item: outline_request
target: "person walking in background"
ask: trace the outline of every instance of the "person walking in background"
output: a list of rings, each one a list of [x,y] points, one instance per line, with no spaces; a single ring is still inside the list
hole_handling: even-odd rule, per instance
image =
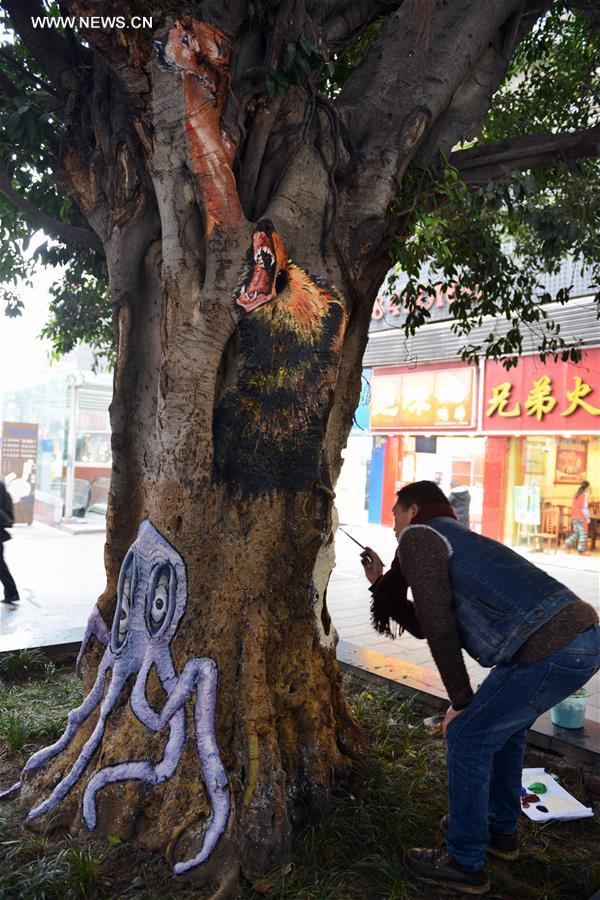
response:
[[[1,602],[12,603],[16,602],[20,599],[16,585],[4,559],[3,544],[10,539],[10,535],[6,529],[12,526],[14,521],[14,516],[12,500],[10,495],[3,481],[0,479],[0,580],[4,589],[4,600]]]
[[[463,485],[457,480],[451,481],[451,491],[448,497],[448,500],[459,522],[466,527],[470,529],[470,508],[471,496],[467,486]]]
[[[588,481],[584,480],[578,489],[573,500],[571,514],[571,524],[572,532],[565,542],[565,548],[569,551],[576,545],[579,553],[583,555],[586,554],[587,535],[590,518],[588,489],[590,485]]]
[[[585,684],[600,667],[600,628],[596,611],[556,580],[512,550],[461,525],[440,488],[429,480],[403,486],[392,509],[398,549],[390,570],[384,574],[383,563],[375,551],[367,546],[360,557],[372,594],[372,621],[379,632],[392,635],[406,629],[417,637],[426,639],[451,702],[443,723],[447,752],[449,814],[440,823],[446,837],[446,848],[411,848],[406,855],[407,868],[419,879],[466,893],[484,894],[491,886],[484,866],[487,854],[513,861],[520,855],[516,825],[521,813],[520,792],[526,733],[537,717]],[[474,693],[471,686],[461,650],[492,671]],[[410,586],[413,601],[406,595]]]

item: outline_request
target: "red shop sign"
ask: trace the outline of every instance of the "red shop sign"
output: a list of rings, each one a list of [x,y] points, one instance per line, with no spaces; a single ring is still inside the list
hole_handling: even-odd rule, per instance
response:
[[[522,357],[515,368],[507,370],[499,362],[489,361],[485,363],[482,427],[483,432],[511,432],[548,431],[590,433],[598,428],[600,412],[600,348],[585,351],[583,359],[577,363],[548,360],[544,363],[536,356]]]

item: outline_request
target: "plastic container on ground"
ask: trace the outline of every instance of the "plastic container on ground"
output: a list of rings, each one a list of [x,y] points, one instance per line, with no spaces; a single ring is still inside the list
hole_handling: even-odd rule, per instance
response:
[[[585,709],[587,701],[590,695],[587,691],[580,689],[572,695],[566,698],[551,709],[551,720],[554,725],[569,729],[579,729],[584,726],[585,716]]]

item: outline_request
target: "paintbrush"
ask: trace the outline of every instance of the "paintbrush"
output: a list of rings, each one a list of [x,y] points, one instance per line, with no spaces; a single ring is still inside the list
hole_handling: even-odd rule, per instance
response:
[[[368,549],[363,545],[351,535],[343,528],[340,526],[338,526],[339,530],[341,531],[355,543],[364,550]]]

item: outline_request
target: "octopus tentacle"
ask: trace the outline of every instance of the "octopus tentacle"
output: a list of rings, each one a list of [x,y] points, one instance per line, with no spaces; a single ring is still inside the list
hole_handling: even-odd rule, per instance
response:
[[[10,787],[4,791],[0,793],[0,800],[7,799],[17,792],[21,788],[22,784],[21,780],[15,783]]]
[[[186,738],[185,712],[182,705],[171,717],[168,721],[170,732],[162,760],[156,765],[143,761],[125,763],[103,768],[90,779],[83,796],[83,818],[89,830],[93,830],[97,825],[96,795],[100,789],[112,783],[128,780],[141,780],[155,785],[171,777],[179,761]],[[138,719],[152,731],[159,731],[168,724],[149,704],[146,698],[147,678],[154,660],[147,657],[140,669],[131,693],[130,703],[132,710]],[[177,679],[170,654],[166,660],[156,659],[158,676],[164,689],[169,693]]]
[[[97,706],[101,699],[104,691],[104,678],[106,671],[110,666],[111,660],[105,655],[102,660],[93,686],[81,705],[68,714],[66,729],[58,740],[53,744],[39,750],[28,759],[22,771],[22,775],[35,771],[42,767],[50,760],[59,754],[69,744],[79,727],[90,715]]]
[[[155,661],[160,682],[168,697],[169,696],[177,679],[170,655],[166,664],[158,658],[146,658],[133,686],[131,696],[131,707],[137,718],[148,728],[152,731],[157,732],[163,729],[170,719],[163,718],[161,713],[156,712],[149,704],[146,695],[146,689],[148,674]]]
[[[84,745],[78,758],[67,776],[61,780],[47,800],[31,810],[26,819],[31,821],[40,817],[60,803],[71,789],[77,782],[85,770],[102,739],[104,734],[106,719],[116,702],[127,677],[129,673],[128,669],[122,669],[117,676],[113,671],[113,679],[110,684],[109,689],[102,703],[98,721],[92,733]]]
[[[217,668],[213,660],[207,657],[188,660],[168,696],[164,706],[158,717],[161,728],[165,725],[178,709],[180,709],[191,696],[198,682],[202,679],[208,677],[210,683],[214,683],[214,698],[216,703],[216,686]],[[157,666],[160,675],[161,662],[157,662]]]
[[[75,665],[75,672],[79,673],[81,662],[91,637],[94,636],[104,647],[108,646],[110,634],[109,629],[96,605],[95,605],[88,620],[86,628]]]
[[[198,673],[196,677],[197,694],[194,712],[196,744],[203,771],[203,776],[212,807],[212,813],[200,852],[192,859],[177,864],[174,868],[175,874],[181,874],[199,865],[209,857],[226,828],[230,810],[229,782],[220,757],[214,729],[214,720],[218,672],[215,662],[207,658],[191,661],[198,664]]]
[[[154,730],[160,730],[176,715],[183,712],[183,706],[196,689],[197,695],[194,713],[197,751],[202,767],[204,780],[211,805],[211,814],[201,850],[192,859],[177,863],[174,867],[175,874],[181,874],[199,865],[209,857],[225,829],[230,811],[229,785],[227,776],[221,761],[214,731],[214,720],[218,672],[215,662],[209,658],[196,658],[188,661],[177,679],[170,655],[166,658],[156,657],[155,661],[161,684],[169,693],[162,711],[158,714],[150,707],[146,699],[143,678],[138,678],[132,692],[132,708],[135,701],[134,712],[146,726]]]
[[[174,867],[174,874],[182,874],[199,865],[209,858],[225,829],[230,811],[230,800],[228,779],[220,758],[214,730],[214,718],[216,702],[216,691],[218,674],[215,662],[208,658],[191,659],[186,663],[177,683],[167,700],[160,718],[172,716],[174,709],[182,706],[195,689],[197,693],[194,711],[196,744],[205,783],[211,806],[211,813],[201,850],[191,859],[177,863]]]
[[[103,768],[94,775],[87,784],[83,797],[83,818],[88,829],[93,830],[97,825],[96,794],[102,788],[110,784],[127,780],[141,780],[153,785],[159,784],[172,776],[179,761],[186,737],[185,712],[182,708],[170,722],[170,735],[161,761],[155,765],[145,761],[129,762]]]

